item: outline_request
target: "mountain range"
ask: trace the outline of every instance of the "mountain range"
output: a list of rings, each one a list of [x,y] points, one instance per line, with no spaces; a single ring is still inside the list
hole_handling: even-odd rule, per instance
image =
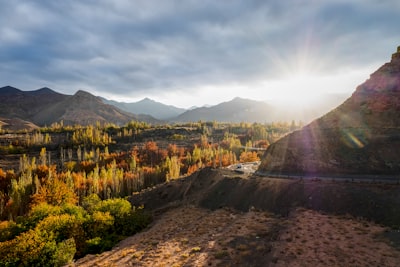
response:
[[[80,90],[73,95],[61,94],[47,87],[32,91],[24,91],[10,86],[0,87],[0,100],[2,104],[0,108],[0,122],[2,128],[15,129],[33,128],[43,126],[62,121],[66,124],[78,124],[85,125],[97,122],[104,123],[108,122],[120,125],[133,120],[138,120],[153,124],[158,124],[166,122],[214,121],[225,122],[258,122],[289,121],[294,120],[308,122],[327,112],[342,101],[346,97],[342,95],[327,95],[313,106],[306,109],[297,109],[293,107],[281,106],[248,99],[238,98],[212,106],[205,106],[188,110],[168,105],[146,98],[140,101],[131,103],[119,102],[95,96],[87,92]]]
[[[257,101],[236,97],[230,101],[221,103],[214,106],[196,108],[186,111],[172,120],[176,122],[205,121],[234,122],[254,122],[267,123],[281,121],[289,121],[293,120],[307,122],[317,118],[332,109],[339,104],[346,98],[346,94],[327,94],[319,98],[319,101],[312,106],[306,107],[288,106],[284,106],[273,103],[267,103],[263,101]]]
[[[109,100],[102,98],[103,102],[107,104],[113,105],[123,110],[136,114],[146,114],[154,117],[161,120],[168,120],[177,116],[186,111],[186,109],[180,108],[170,105],[166,105],[148,98],[145,98],[137,102],[130,103],[122,102],[118,102],[113,100]]]
[[[269,147],[265,154],[260,168],[260,172],[275,174],[293,174],[309,176],[320,175],[389,175],[397,177],[400,169],[400,46],[393,55],[390,62],[386,63],[373,73],[367,81],[357,87],[351,97],[335,109],[301,129],[281,139]]]
[[[40,126],[50,125],[53,123],[62,121],[66,125],[78,124],[83,125],[93,124],[97,122],[104,123],[113,123],[119,125],[124,124],[132,120],[144,121],[150,123],[159,123],[160,121],[148,115],[136,115],[123,111],[112,105],[104,104],[100,98],[81,90],[72,95],[61,94],[48,88],[43,88],[33,91],[25,91],[9,86],[0,88],[0,119],[3,128],[12,129],[17,129],[34,128]]]

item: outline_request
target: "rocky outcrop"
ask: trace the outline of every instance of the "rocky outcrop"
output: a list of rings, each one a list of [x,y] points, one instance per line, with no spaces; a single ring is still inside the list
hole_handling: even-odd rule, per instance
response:
[[[266,151],[260,168],[260,172],[273,173],[308,175],[328,175],[397,175],[400,169],[400,46],[396,53],[392,55],[391,61],[385,64],[372,74],[368,80],[359,86],[349,99],[337,108],[306,126],[302,130],[292,133],[274,144]]]

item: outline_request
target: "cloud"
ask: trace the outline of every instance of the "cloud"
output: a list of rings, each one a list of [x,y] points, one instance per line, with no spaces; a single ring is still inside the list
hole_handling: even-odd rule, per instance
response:
[[[247,1],[243,0],[223,1],[127,1],[5,1],[0,12],[0,80],[27,90],[47,86],[70,93],[82,88],[99,94],[112,91],[114,95],[121,95],[134,97],[140,95],[175,94],[180,91],[189,93],[197,88],[225,86],[229,84],[237,84],[242,87],[262,80],[275,79],[291,71],[306,68],[318,73],[335,72],[344,67],[352,69],[384,61],[398,44],[400,18],[396,12],[400,7],[396,1],[294,1]]]

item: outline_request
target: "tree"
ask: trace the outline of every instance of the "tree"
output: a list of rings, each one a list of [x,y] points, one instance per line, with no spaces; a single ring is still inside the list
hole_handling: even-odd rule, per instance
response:
[[[43,202],[53,205],[60,205],[68,203],[75,204],[78,200],[77,196],[71,188],[64,182],[56,177],[51,183],[47,183],[41,186],[38,192],[32,196],[32,204],[33,206]]]
[[[250,151],[246,152],[242,152],[240,156],[240,162],[252,162],[259,161],[260,159],[255,151],[252,152]]]

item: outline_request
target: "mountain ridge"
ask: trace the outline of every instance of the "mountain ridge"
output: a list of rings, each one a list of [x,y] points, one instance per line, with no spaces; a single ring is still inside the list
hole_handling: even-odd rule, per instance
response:
[[[326,94],[314,106],[304,108],[302,107],[293,107],[289,108],[274,103],[270,103],[238,97],[236,97],[229,101],[222,102],[214,106],[200,107],[188,110],[171,120],[175,122],[206,121],[213,121],[232,122],[236,123],[241,122],[248,122],[269,123],[279,121],[298,121],[309,122],[317,118],[334,107],[347,97],[345,94]]]

